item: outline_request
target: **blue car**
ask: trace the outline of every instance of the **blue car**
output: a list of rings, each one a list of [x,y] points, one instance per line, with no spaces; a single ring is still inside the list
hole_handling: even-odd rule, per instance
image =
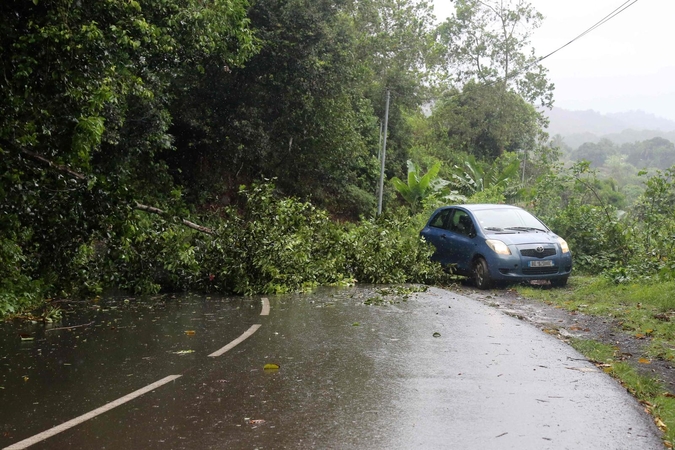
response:
[[[538,219],[524,209],[510,205],[477,204],[441,207],[435,211],[420,234],[436,248],[432,259],[439,262],[445,267],[457,274],[472,277],[476,286],[480,289],[489,289],[496,283],[510,283],[535,280],[550,280],[551,285],[561,287],[566,285],[572,269],[572,257],[567,242],[555,234]]]

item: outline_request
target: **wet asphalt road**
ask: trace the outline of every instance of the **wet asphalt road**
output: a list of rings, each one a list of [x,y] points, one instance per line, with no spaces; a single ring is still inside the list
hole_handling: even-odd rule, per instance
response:
[[[34,334],[34,341],[21,342],[12,326],[0,327],[0,423],[0,448],[4,448],[98,408],[171,374],[180,377],[76,426],[28,447],[32,449],[569,449],[663,449],[658,430],[639,405],[623,388],[563,343],[529,325],[461,295],[433,288],[408,300],[380,306],[363,304],[377,294],[370,288],[322,289],[313,294],[269,297],[270,315],[261,317],[261,298],[227,299],[188,297],[155,303],[119,302],[65,318],[65,324],[93,324],[70,330],[22,329]],[[208,356],[258,323],[262,326],[250,337],[219,357]],[[266,363],[278,363],[279,371],[263,371]]]

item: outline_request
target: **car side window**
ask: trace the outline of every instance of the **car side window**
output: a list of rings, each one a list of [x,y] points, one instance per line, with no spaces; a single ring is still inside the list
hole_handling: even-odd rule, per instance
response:
[[[452,210],[444,210],[437,214],[436,216],[432,221],[430,225],[436,228],[447,229],[447,225],[449,222],[448,218]]]
[[[475,228],[472,220],[470,216],[464,211],[460,210],[456,210],[454,215],[452,216],[451,227],[451,231],[470,237],[476,236]]]

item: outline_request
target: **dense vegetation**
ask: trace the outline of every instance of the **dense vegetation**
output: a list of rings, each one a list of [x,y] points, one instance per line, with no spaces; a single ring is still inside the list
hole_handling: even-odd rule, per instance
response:
[[[284,292],[320,284],[440,281],[443,273],[428,262],[429,250],[417,235],[425,217],[438,204],[460,201],[520,203],[539,215],[570,242],[580,270],[607,274],[617,282],[644,277],[673,277],[675,265],[670,259],[675,225],[671,212],[675,196],[672,147],[658,139],[598,152],[598,143],[580,148],[571,156],[546,134],[546,121],[539,108],[552,105],[554,88],[529,47],[529,35],[544,19],[524,0],[505,2],[456,1],[456,15],[436,26],[430,5],[424,0],[211,0],[108,0],[100,3],[69,0],[7,0],[0,5],[0,295],[0,315],[16,313],[55,297],[95,295],[112,288],[147,294],[163,290],[194,290],[227,293]],[[386,93],[390,90],[386,162],[385,214],[374,218]],[[625,169],[624,164],[654,168],[644,174]],[[585,158],[589,163],[562,163]]]

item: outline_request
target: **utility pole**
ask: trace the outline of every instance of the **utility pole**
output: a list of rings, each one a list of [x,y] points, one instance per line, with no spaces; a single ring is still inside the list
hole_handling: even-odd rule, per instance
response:
[[[382,161],[381,160],[382,148],[382,138],[384,122],[380,121],[379,128],[379,132],[378,151],[378,162]]]
[[[385,116],[384,126],[383,141],[382,151],[380,165],[380,173],[379,190],[378,205],[377,216],[381,215],[382,211],[383,190],[384,182],[384,176],[386,153],[387,134],[388,122],[389,107],[390,99],[390,91],[391,90],[387,89]]]

